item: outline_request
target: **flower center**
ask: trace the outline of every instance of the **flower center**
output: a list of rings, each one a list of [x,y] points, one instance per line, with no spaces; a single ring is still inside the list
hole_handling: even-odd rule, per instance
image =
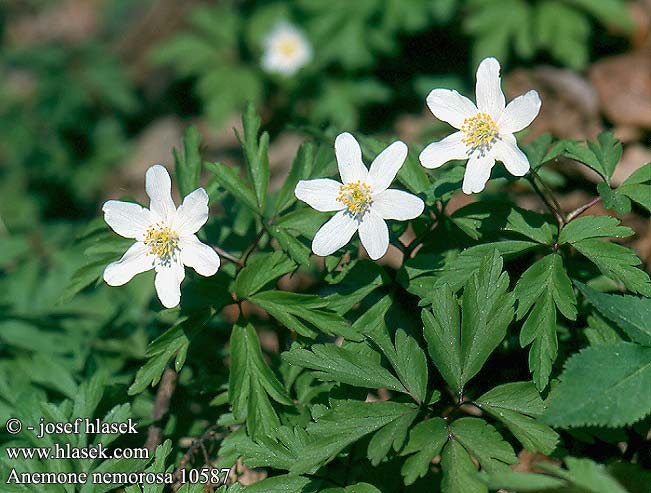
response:
[[[341,185],[340,188],[339,194],[336,200],[344,204],[347,208],[349,213],[360,220],[367,211],[372,203],[371,187],[359,180],[358,181],[349,183],[345,185]]]
[[[461,130],[466,136],[461,141],[466,144],[469,149],[469,154],[478,149],[481,154],[489,150],[498,137],[498,129],[496,123],[489,114],[479,112],[476,116],[465,119]]]
[[[177,233],[173,230],[161,223],[157,223],[150,226],[147,231],[145,237],[144,242],[149,248],[147,255],[151,254],[156,256],[164,262],[169,262],[173,257],[179,248],[178,244],[179,238]]]
[[[278,48],[279,52],[284,56],[288,58],[291,58],[295,56],[298,50],[298,44],[297,40],[291,37],[287,37],[279,41]]]

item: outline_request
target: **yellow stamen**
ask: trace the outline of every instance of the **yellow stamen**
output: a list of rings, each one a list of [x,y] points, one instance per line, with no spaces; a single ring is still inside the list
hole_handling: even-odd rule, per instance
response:
[[[162,223],[157,223],[150,226],[147,231],[145,237],[144,242],[150,249],[147,255],[151,254],[156,256],[163,261],[169,261],[175,254],[179,248],[178,244],[179,238],[177,233]]]
[[[485,113],[478,113],[476,116],[465,119],[461,131],[466,135],[461,141],[466,144],[471,152],[479,150],[482,154],[489,149],[496,140],[498,135],[498,128],[491,116]]]
[[[370,207],[372,200],[371,190],[370,186],[358,179],[356,182],[352,182],[342,186],[341,184],[339,194],[336,200],[344,204],[347,208],[349,213],[360,220]]]
[[[291,37],[287,37],[279,41],[278,45],[278,49],[281,54],[286,57],[290,58],[295,56],[298,50],[298,44],[297,40]]]

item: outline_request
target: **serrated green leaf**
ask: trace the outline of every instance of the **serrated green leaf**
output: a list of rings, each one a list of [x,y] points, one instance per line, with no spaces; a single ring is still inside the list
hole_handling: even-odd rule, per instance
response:
[[[608,473],[604,466],[596,463],[589,459],[580,459],[572,457],[566,457],[565,462],[567,470],[553,464],[547,463],[542,463],[538,464],[541,469],[552,473],[566,480],[583,491],[587,491],[591,493],[627,493],[627,491],[613,478]]]
[[[236,294],[239,299],[246,299],[257,292],[270,282],[292,271],[296,268],[296,264],[286,257],[283,252],[278,251],[253,256],[249,259],[246,266],[240,271],[235,280],[234,289]]]
[[[459,393],[470,379],[477,374],[492,352],[505,336],[507,327],[513,317],[513,296],[508,291],[508,274],[502,271],[502,260],[495,249],[492,254],[483,258],[478,269],[466,283],[461,301],[461,317],[456,299],[449,288],[442,288],[433,294],[432,311],[423,311],[424,334],[428,344],[428,350],[433,361],[447,382]]]
[[[469,454],[476,458],[484,471],[489,472],[502,470],[510,464],[517,464],[517,458],[510,444],[504,440],[494,427],[482,419],[470,417],[465,417],[454,421],[451,426],[451,431],[454,440],[462,444]]]
[[[588,426],[610,426],[617,427],[633,423],[651,412],[651,394],[647,391],[651,384],[651,348],[627,342],[603,344],[586,348],[569,358],[560,377],[560,384],[553,389],[547,402],[547,409],[543,415],[543,420],[551,425],[563,427]]]
[[[648,273],[636,267],[642,263],[635,253],[631,250],[621,245],[596,239],[585,239],[575,243],[574,247],[582,254],[594,263],[604,275],[622,283],[630,291],[651,297],[651,282]]]
[[[189,126],[186,131],[183,138],[183,154],[173,148],[173,154],[175,162],[175,173],[178,187],[181,195],[186,196],[198,188],[202,162],[200,151],[200,136],[198,130],[193,126]]]
[[[253,212],[258,212],[259,208],[255,194],[240,177],[235,168],[226,165],[222,163],[212,163],[208,162],[203,165],[212,173],[221,186],[235,198],[238,202],[246,207]]]
[[[318,334],[316,329],[326,334],[342,336],[348,340],[361,340],[362,336],[354,330],[346,320],[328,307],[328,300],[315,295],[301,294],[282,291],[266,291],[257,293],[249,298],[250,301],[268,312],[289,329],[293,330],[306,337],[315,338]]]
[[[588,300],[600,313],[623,329],[626,333],[633,341],[646,346],[651,346],[651,299],[632,296],[623,296],[601,293],[592,289],[586,285],[576,281],[574,282]]]
[[[607,208],[615,211],[620,215],[627,215],[631,210],[631,202],[629,198],[619,192],[619,189],[615,190],[611,189],[609,185],[603,182],[597,184],[597,190],[601,197],[603,205]]]
[[[412,413],[408,413],[388,424],[377,432],[373,436],[368,445],[367,456],[373,466],[377,466],[388,454],[391,448],[397,452],[401,449],[406,439],[409,428],[419,412],[415,409]]]
[[[419,423],[410,432],[409,439],[401,455],[410,455],[404,463],[401,469],[405,485],[410,485],[417,479],[424,476],[429,470],[432,461],[434,457],[440,454],[443,446],[447,443],[449,431],[447,422],[441,418],[436,417]]]
[[[604,132],[599,135],[596,143],[590,140],[585,147],[577,142],[567,141],[565,147],[565,155],[570,158],[579,161],[588,166],[598,173],[608,182],[612,176],[616,166],[621,158],[623,150],[621,143],[615,137],[611,132]]]
[[[261,122],[261,118],[257,115],[254,104],[249,103],[242,118],[243,128],[244,132],[243,136],[237,135],[244,151],[248,174],[252,183],[259,210],[264,211],[268,189],[270,174],[268,155],[269,135],[265,132],[258,138]]]
[[[322,380],[340,382],[367,388],[386,388],[401,392],[408,393],[400,381],[381,365],[363,355],[343,347],[332,344],[319,344],[311,346],[311,351],[294,345],[289,352],[283,353],[283,360],[290,364],[314,370],[314,376]]]
[[[310,437],[314,440],[309,447],[302,451],[301,455],[291,468],[291,472],[299,474],[309,471],[331,460],[342,450],[362,437],[379,429],[408,414],[412,414],[417,408],[412,405],[387,401],[381,402],[340,401],[308,425],[307,430]]]
[[[235,418],[246,422],[250,435],[254,437],[265,434],[279,426],[279,420],[269,400],[269,396],[278,403],[292,406],[293,402],[277,378],[264,361],[257,333],[249,323],[248,326],[234,325],[230,340],[231,362],[229,384],[229,397]]]
[[[534,419],[541,415],[543,411],[543,402],[534,385],[530,382],[516,382],[499,386],[486,393],[474,401],[476,405],[497,419],[503,422],[524,447],[534,453],[539,451],[547,455],[551,454],[555,448],[558,441],[558,435],[550,428]]]
[[[585,239],[602,237],[625,238],[636,233],[630,228],[620,225],[620,220],[611,216],[583,216],[573,220],[563,227],[559,236],[559,244],[563,244],[568,243],[572,244]]]
[[[455,440],[451,440],[444,448],[441,458],[441,464],[443,471],[441,490],[444,493],[487,493],[488,489],[479,479],[476,466],[462,445]]]

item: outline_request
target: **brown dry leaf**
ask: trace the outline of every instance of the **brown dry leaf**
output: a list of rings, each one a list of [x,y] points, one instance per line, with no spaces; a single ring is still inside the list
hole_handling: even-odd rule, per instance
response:
[[[548,67],[542,67],[531,70],[518,69],[507,75],[505,84],[508,101],[532,89],[538,90],[543,102],[540,113],[530,127],[530,132],[525,140],[530,140],[543,133],[549,132],[561,139],[565,138],[576,139],[596,138],[603,129],[599,113],[599,102],[596,91],[590,82],[571,70]]]
[[[589,71],[589,76],[599,95],[601,106],[606,116],[617,125],[625,125],[638,126],[647,129],[651,129],[651,47],[604,59],[593,65]]]

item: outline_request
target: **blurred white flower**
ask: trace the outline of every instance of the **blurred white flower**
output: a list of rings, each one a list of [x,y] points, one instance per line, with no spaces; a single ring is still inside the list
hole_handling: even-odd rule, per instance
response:
[[[331,179],[300,180],[295,189],[295,196],[318,211],[338,211],[335,215],[319,229],[313,240],[312,249],[315,254],[322,256],[330,255],[348,243],[355,232],[359,231],[360,239],[370,258],[377,260],[386,253],[389,243],[388,229],[385,220],[392,219],[404,221],[418,217],[424,209],[424,204],[421,199],[407,192],[388,188],[406,159],[408,152],[407,146],[401,141],[395,142],[382,151],[371,164],[369,171],[363,163],[361,149],[355,138],[349,133],[342,133],[335,139],[335,150],[339,171],[343,184]]]
[[[145,208],[137,204],[112,200],[105,203],[103,209],[105,222],[119,235],[137,240],[126,252],[121,259],[108,265],[104,272],[103,278],[110,286],[122,286],[138,274],[154,268],[156,272],[155,285],[159,299],[166,308],[176,307],[180,301],[180,285],[185,275],[185,266],[191,267],[200,275],[211,276],[216,273],[220,265],[219,256],[212,248],[199,241],[195,234],[208,220],[208,196],[204,189],[200,188],[187,195],[177,210],[171,195],[171,180],[167,171],[162,165],[154,165],[146,171],[146,191],[150,198],[150,209]]]
[[[297,27],[285,22],[281,22],[267,36],[264,43],[264,53],[262,59],[262,66],[267,72],[284,74],[290,76],[295,73],[312,59],[312,48],[309,42],[303,33]]]
[[[513,134],[527,127],[537,116],[541,105],[541,101],[537,92],[532,90],[516,98],[505,106],[505,97],[501,89],[499,62],[493,58],[486,58],[479,65],[476,77],[476,91],[477,107],[472,101],[453,90],[433,89],[427,97],[427,103],[434,116],[460,130],[439,141],[428,145],[420,155],[421,164],[428,168],[436,168],[451,160],[468,159],[462,189],[465,194],[480,192],[484,189],[496,160],[502,161],[507,170],[514,176],[524,176],[530,167],[527,157],[518,147]]]

